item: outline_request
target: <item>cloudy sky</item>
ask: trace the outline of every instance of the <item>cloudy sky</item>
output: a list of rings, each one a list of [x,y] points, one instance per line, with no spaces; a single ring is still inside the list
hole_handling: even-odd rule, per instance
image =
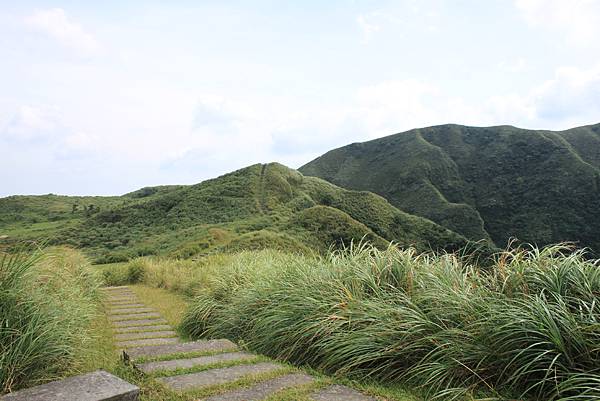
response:
[[[332,148],[419,127],[447,123],[482,125],[509,124],[527,128],[561,129],[600,121],[600,0],[422,0],[370,1],[335,0],[321,1],[100,1],[0,1],[0,196],[15,194],[121,194],[144,186],[196,182],[257,162],[278,161],[295,168]]]

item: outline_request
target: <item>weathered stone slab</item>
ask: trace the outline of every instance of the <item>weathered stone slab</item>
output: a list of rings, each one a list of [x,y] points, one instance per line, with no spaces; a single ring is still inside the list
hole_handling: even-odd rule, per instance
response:
[[[141,302],[136,298],[138,297],[121,297],[119,298],[114,298],[116,299],[109,298],[105,298],[106,303],[110,305],[118,305],[136,303],[136,304]]]
[[[210,397],[205,401],[255,401],[262,400],[280,391],[292,388],[298,386],[305,385],[313,382],[314,378],[305,374],[289,374],[259,383],[251,387],[231,391]]]
[[[111,309],[109,312],[110,315],[119,315],[123,314],[140,313],[156,312],[154,309],[145,307],[141,307],[139,308],[127,308]]]
[[[136,297],[136,294],[130,291],[120,291],[118,292],[115,291],[111,292],[103,292],[107,299],[114,298]]]
[[[139,326],[150,325],[165,324],[168,322],[164,319],[160,318],[156,318],[154,319],[144,319],[128,320],[116,321],[111,324],[115,327],[128,327]]]
[[[317,401],[378,401],[374,398],[366,395],[348,387],[340,385],[333,385],[322,389],[311,395],[311,399]]]
[[[164,330],[162,331],[151,331],[139,332],[127,333],[115,334],[115,339],[119,341],[131,340],[153,338],[160,338],[177,337],[177,332],[170,330]]]
[[[272,372],[282,368],[282,365],[265,362],[251,365],[241,365],[225,368],[207,370],[201,372],[168,377],[163,377],[157,379],[173,390],[185,390],[223,384],[236,381],[246,376]]]
[[[237,349],[236,345],[230,341],[225,339],[220,339],[218,340],[203,340],[172,345],[147,347],[131,348],[126,351],[130,358],[151,357],[160,356],[183,353],[202,352],[208,352],[231,351]]]
[[[131,301],[129,302],[121,303],[117,303],[113,304],[113,303],[106,304],[106,306],[107,310],[116,309],[120,309],[132,307],[145,307],[147,306],[136,301]]]
[[[146,307],[146,305],[139,303],[126,303],[122,304],[114,304],[108,305],[106,306],[110,309],[109,310],[119,309],[130,308],[142,308]]]
[[[117,342],[116,346],[120,348],[140,347],[147,346],[154,346],[170,344],[176,344],[180,342],[179,338],[173,337],[169,338],[159,338],[141,339],[125,341]]]
[[[202,366],[207,366],[230,361],[239,361],[248,360],[256,357],[256,355],[243,352],[233,352],[231,353],[226,353],[187,359],[181,359],[144,363],[136,366],[137,368],[146,373],[148,373],[160,370],[174,370],[180,368],[190,368]]]
[[[13,393],[0,397],[1,401],[109,401],[134,401],[138,399],[139,392],[139,388],[105,371],[97,371],[92,373],[68,378],[63,380],[52,382]]]
[[[132,333],[136,332],[159,331],[170,330],[173,328],[168,325],[147,325],[143,326],[118,327],[112,330],[116,333]]]
[[[137,297],[135,293],[131,292],[122,292],[118,293],[114,292],[112,293],[105,293],[105,295],[106,299],[110,300],[114,299],[127,298],[133,298]]]
[[[147,313],[139,313],[129,314],[119,315],[109,316],[109,320],[113,322],[124,320],[134,320],[143,319],[154,318],[158,318],[162,315],[156,312],[149,312]]]
[[[117,303],[138,303],[139,301],[136,296],[133,296],[129,297],[118,297],[113,298],[111,297],[107,298],[107,302],[112,305],[113,305]]]

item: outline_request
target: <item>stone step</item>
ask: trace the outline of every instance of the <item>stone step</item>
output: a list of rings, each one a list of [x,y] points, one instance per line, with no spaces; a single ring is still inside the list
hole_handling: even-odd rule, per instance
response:
[[[124,314],[139,313],[156,312],[154,309],[145,307],[141,307],[139,308],[126,308],[112,309],[109,311],[109,315],[119,315]]]
[[[103,293],[108,294],[130,293],[135,293],[129,288],[121,288],[117,289],[109,289],[111,290],[105,289],[101,290]]]
[[[315,379],[310,376],[305,374],[297,373],[299,374],[289,374],[259,383],[251,387],[231,391],[207,398],[205,401],[256,401],[263,400],[280,391],[312,383]]]
[[[129,302],[117,303],[106,303],[105,305],[107,309],[108,310],[115,309],[119,309],[131,307],[145,307],[147,306],[138,302],[140,301],[127,301]]]
[[[160,338],[177,337],[177,332],[170,330],[165,330],[161,331],[149,331],[141,332],[125,333],[115,334],[114,338],[119,341],[134,340],[141,339],[156,338]]]
[[[134,401],[138,399],[139,392],[139,388],[105,371],[98,371],[86,374],[48,383],[16,392],[0,397],[1,401],[118,401]]]
[[[125,320],[112,322],[113,327],[134,327],[148,325],[159,325],[165,324],[168,322],[164,319],[160,318],[153,319],[145,319]]]
[[[121,290],[117,291],[104,291],[101,293],[107,297],[117,297],[130,296],[134,296],[136,295],[133,291],[129,290]]]
[[[150,373],[156,371],[163,371],[174,370],[180,368],[189,368],[212,365],[225,362],[250,360],[256,357],[256,355],[243,352],[230,352],[232,353],[227,353],[205,356],[194,358],[152,362],[143,363],[143,364],[136,365],[138,369],[146,373]]]
[[[136,293],[129,289],[122,289],[124,290],[105,291],[101,292],[104,294],[108,296],[117,296],[121,294],[136,295],[134,294]]]
[[[115,298],[109,297],[106,299],[109,305],[113,305],[121,303],[137,303],[140,301],[136,298],[138,297],[131,296],[133,297],[121,297]]]
[[[133,303],[135,304],[129,303],[125,303],[127,304],[121,304],[107,305],[109,309],[116,309],[135,308],[144,308],[147,306],[146,305],[138,303]]]
[[[364,394],[348,387],[340,385],[333,385],[322,389],[316,392],[311,395],[311,399],[315,401],[377,401],[376,398],[371,397]]]
[[[155,331],[159,331],[172,330],[171,326],[162,324],[164,325],[151,325],[139,326],[121,327],[117,327],[113,329],[114,332],[119,334],[122,333],[129,333]]]
[[[109,316],[109,320],[113,322],[115,322],[123,320],[137,320],[139,319],[158,318],[162,316],[159,313],[155,312],[149,312],[145,313],[140,313],[128,314]]]
[[[128,286],[110,286],[108,287],[101,287],[100,290],[106,291],[115,290],[126,289],[130,289],[130,287]]]
[[[132,303],[137,304],[141,302],[136,298],[138,297],[129,297],[125,298],[121,297],[121,299],[117,298],[115,299],[117,300],[110,298],[105,298],[106,303],[109,305],[117,305],[130,304]]]
[[[128,348],[150,346],[155,346],[171,344],[176,344],[180,342],[179,338],[173,337],[168,338],[155,338],[141,339],[125,341],[117,342],[116,345],[119,348]]]
[[[233,382],[245,377],[259,374],[273,372],[284,367],[274,363],[265,362],[249,365],[240,365],[231,367],[207,370],[200,372],[180,375],[169,377],[163,377],[156,379],[175,391],[194,389]]]
[[[157,346],[149,347],[129,348],[126,352],[131,359],[143,357],[155,357],[176,354],[200,352],[217,352],[232,351],[237,349],[236,345],[230,341],[225,339],[220,339],[216,340],[202,340],[171,345]]]

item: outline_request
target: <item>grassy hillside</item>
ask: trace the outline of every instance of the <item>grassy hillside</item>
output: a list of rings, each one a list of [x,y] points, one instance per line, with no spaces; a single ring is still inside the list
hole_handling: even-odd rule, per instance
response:
[[[109,283],[142,282],[147,286],[163,288],[194,297],[180,328],[192,337],[227,338],[244,343],[250,350],[301,365],[306,364],[340,378],[349,377],[391,385],[409,386],[424,392],[424,399],[457,400],[600,400],[600,290],[599,262],[586,259],[582,253],[560,245],[541,249],[530,247],[502,252],[489,269],[483,270],[452,255],[421,254],[412,249],[402,250],[392,246],[382,251],[368,246],[360,245],[318,257],[269,250],[210,255],[197,261],[150,257],[139,258],[128,263],[102,267],[103,274]]]
[[[337,185],[351,189],[372,191],[386,198],[391,204],[409,213],[425,217],[471,239],[491,239],[499,246],[503,247],[512,236],[524,241],[544,245],[564,241],[575,241],[580,245],[600,251],[600,233],[597,229],[600,224],[600,125],[582,127],[560,132],[524,130],[509,126],[483,128],[454,125],[444,125],[414,130],[362,143],[355,143],[329,152],[300,168],[302,174],[320,177]]]
[[[0,214],[14,216],[4,222],[0,219],[0,234],[4,233],[13,241],[25,238],[47,238],[53,243],[67,244],[88,250],[98,262],[113,262],[150,254],[163,254],[179,257],[187,257],[219,251],[269,248],[307,252],[311,250],[324,251],[328,248],[365,237],[379,247],[385,247],[390,240],[405,246],[414,246],[420,250],[433,249],[456,250],[469,244],[464,237],[425,219],[407,214],[390,205],[385,199],[372,193],[345,190],[318,178],[308,177],[277,163],[265,165],[254,165],[196,185],[147,188],[119,197],[95,198],[79,198],[50,196],[38,197],[13,197],[0,200]],[[95,202],[92,210],[87,206],[83,211],[72,208],[76,201],[85,204]],[[45,209],[57,209],[52,213]]]

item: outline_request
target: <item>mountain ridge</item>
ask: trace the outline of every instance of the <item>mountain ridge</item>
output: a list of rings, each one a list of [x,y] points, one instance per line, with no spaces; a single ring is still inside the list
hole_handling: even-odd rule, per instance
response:
[[[600,168],[600,123],[561,131],[537,130],[525,130],[509,126],[471,127],[454,124],[446,124],[412,130],[364,142],[350,144],[330,151],[299,168],[304,175],[321,177],[341,187],[378,193],[400,209],[427,218],[464,235],[471,240],[491,238],[497,246],[503,247],[513,237],[541,245],[562,241],[576,241],[582,246],[600,249],[600,235],[593,230],[593,223],[600,224],[599,206]]]
[[[87,250],[99,262],[114,262],[141,255],[156,254],[185,257],[226,250],[252,249],[268,247],[302,252],[325,251],[331,246],[340,246],[365,238],[382,249],[391,241],[404,246],[413,246],[422,251],[431,249],[455,251],[471,244],[466,238],[427,219],[408,214],[394,207],[383,198],[370,192],[345,190],[316,177],[307,177],[278,163],[253,165],[191,186],[168,186],[144,188],[119,197],[95,198],[96,207],[75,208],[70,201],[89,202],[89,198],[52,196],[38,197],[23,197],[20,212],[7,213],[15,199],[0,198],[0,214],[6,217],[0,221],[0,234],[7,232],[12,240],[48,238],[51,243],[66,244]],[[53,203],[55,211],[51,213],[45,207]],[[14,216],[13,221],[7,221],[7,216]]]

